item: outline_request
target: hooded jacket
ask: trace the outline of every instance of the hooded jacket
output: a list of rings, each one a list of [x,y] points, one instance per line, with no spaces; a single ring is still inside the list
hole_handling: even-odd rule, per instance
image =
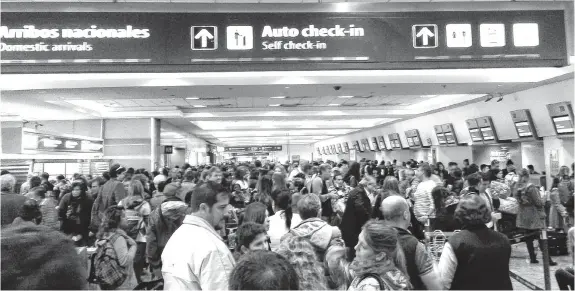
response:
[[[150,265],[154,268],[161,268],[161,255],[163,250],[171,237],[181,224],[186,214],[187,206],[183,201],[166,201],[153,211],[150,215],[148,223],[148,227],[146,233],[146,254]]]
[[[205,220],[197,216],[191,215],[187,215],[184,220],[182,225],[178,228],[169,240],[162,254],[162,273],[164,280],[164,290],[228,290],[228,280],[235,265],[235,261],[232,254],[220,236],[212,226]]]
[[[310,242],[314,247],[319,261],[323,262],[326,255],[332,247],[339,246],[344,247],[345,245],[342,238],[340,230],[336,227],[330,225],[319,218],[311,218],[303,221],[280,239],[282,241],[294,236],[308,238]]]

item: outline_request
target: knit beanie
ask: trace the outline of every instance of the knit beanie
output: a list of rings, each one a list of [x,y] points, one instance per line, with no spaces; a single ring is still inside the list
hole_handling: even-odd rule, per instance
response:
[[[59,232],[44,226],[23,225],[16,227],[10,227],[2,229],[1,244],[1,274],[2,290],[79,290],[85,288],[87,275],[86,266],[82,262],[87,263],[86,259],[81,259],[75,249],[72,241]]]

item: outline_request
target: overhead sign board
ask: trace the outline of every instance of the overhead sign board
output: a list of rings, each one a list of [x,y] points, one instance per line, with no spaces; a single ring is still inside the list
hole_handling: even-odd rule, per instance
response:
[[[227,152],[262,152],[277,151],[281,151],[283,146],[279,145],[273,145],[271,146],[251,146],[231,147],[224,147],[224,151]]]
[[[256,157],[259,156],[269,156],[269,153],[267,152],[246,152],[242,153],[231,153],[229,154],[233,157],[243,156],[241,157],[250,156]]]
[[[103,141],[90,140],[77,138],[72,138],[42,133],[24,131],[22,137],[22,149],[27,150],[51,152],[67,152],[90,153],[103,153]]]
[[[152,64],[196,66],[199,71],[210,71],[225,65],[230,70],[258,70],[262,65],[285,70],[288,63],[290,70],[347,69],[410,69],[463,68],[524,66],[567,66],[567,57],[564,13],[561,9],[540,11],[458,11],[343,13],[300,12],[278,13],[167,13],[131,12],[3,12],[0,32],[2,63],[9,70],[23,70],[22,66],[43,65],[44,72],[52,66]],[[139,71],[153,70],[147,66],[136,66]],[[179,66],[180,70],[190,70],[185,66]]]

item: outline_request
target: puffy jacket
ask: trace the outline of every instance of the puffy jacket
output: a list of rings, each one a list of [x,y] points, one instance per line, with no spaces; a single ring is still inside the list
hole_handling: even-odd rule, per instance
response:
[[[545,228],[545,218],[546,216],[544,208],[544,203],[541,198],[538,188],[532,184],[528,184],[515,190],[516,191],[515,195],[519,203],[519,209],[516,220],[516,227],[532,230],[541,229]]]
[[[192,215],[187,215],[182,224],[176,231],[169,240],[162,254],[162,273],[164,280],[164,290],[228,290],[228,280],[235,265],[235,261],[232,254],[220,236],[212,226],[205,220],[199,217]]]
[[[330,250],[332,248],[336,246],[345,246],[345,245],[342,239],[340,230],[336,227],[330,225],[319,218],[311,218],[303,221],[292,229],[287,234],[282,237],[281,241],[294,236],[308,238],[310,242],[314,247],[319,261],[323,262],[326,255]]]

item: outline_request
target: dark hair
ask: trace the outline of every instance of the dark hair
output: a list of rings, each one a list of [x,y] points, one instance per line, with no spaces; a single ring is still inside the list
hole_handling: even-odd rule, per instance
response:
[[[245,209],[242,221],[242,223],[248,222],[252,222],[264,225],[266,218],[266,214],[267,206],[264,204],[259,202],[255,202],[250,204],[245,208]]]
[[[229,284],[229,290],[299,290],[299,278],[294,268],[285,258],[278,254],[270,251],[258,250],[247,254],[239,261],[230,275]]]
[[[469,159],[464,159],[463,162],[465,162],[469,163]]]
[[[468,185],[470,187],[476,187],[481,182],[482,176],[478,173],[473,173],[467,177]]]
[[[73,242],[59,231],[55,231],[45,226],[39,226],[21,225],[2,229],[1,246],[1,275],[2,289],[11,290],[81,290],[86,288],[86,274],[84,262],[75,250]]]
[[[462,178],[463,174],[463,171],[459,168],[455,168],[453,171],[453,176],[456,178]]]
[[[442,212],[444,210],[445,206],[445,198],[449,196],[450,194],[449,190],[442,186],[436,186],[431,192],[433,200],[434,205],[437,212],[438,213]]]
[[[40,210],[40,206],[38,202],[36,200],[32,199],[27,199],[21,206],[19,210],[19,217],[25,221],[33,221],[37,224],[41,224],[40,223],[42,219],[42,214]]]
[[[344,178],[344,181],[349,184],[351,176],[355,177],[356,180],[359,184],[359,182],[361,179],[360,168],[360,164],[356,162],[352,162],[350,166],[349,165],[349,169]]]
[[[57,178],[58,181],[63,180],[65,180],[65,176],[63,175],[58,175]]]
[[[110,168],[109,173],[111,178],[117,178],[119,174],[120,174],[127,170],[119,164],[113,164]]]
[[[46,172],[45,172],[41,174],[41,178],[47,180],[48,180],[50,175]]]
[[[552,181],[552,184],[551,189],[559,187],[559,185],[561,181],[559,177],[554,177]]]
[[[489,174],[489,180],[492,181],[496,181],[498,179],[497,176],[497,175],[501,170],[494,168],[493,168],[488,172]]]
[[[266,234],[266,230],[263,224],[252,222],[246,222],[239,226],[236,232],[236,237],[237,243],[236,250],[240,252],[241,246],[249,248],[249,245],[256,239],[258,235],[262,234]]]
[[[32,189],[41,185],[42,181],[40,177],[36,176],[32,176],[34,177],[31,177],[29,183],[30,189]]]
[[[107,232],[115,231],[121,225],[122,216],[124,212],[124,208],[120,206],[114,205],[109,207],[104,211],[102,220],[96,237],[101,240]]]
[[[481,164],[480,169],[482,172],[485,168],[489,168],[489,165],[485,164]]]
[[[483,182],[491,182],[491,177],[490,173],[477,173],[481,175],[481,178]]]
[[[459,165],[455,162],[449,162],[448,165],[448,167],[455,166]]]
[[[111,179],[110,173],[107,171],[106,171],[102,173],[102,177],[107,181]]]
[[[101,186],[105,184],[106,182],[106,180],[102,177],[98,176],[89,181],[90,186],[96,182],[98,183],[98,186]]]
[[[169,176],[169,172],[167,168],[162,168],[161,173],[162,171],[162,175],[167,177]]]
[[[468,167],[467,171],[467,175],[473,174],[479,172],[479,168],[478,165],[474,164],[472,164]]]
[[[190,202],[193,213],[199,211],[201,203],[207,204],[210,208],[217,203],[218,199],[218,195],[225,195],[228,199],[230,195],[229,191],[222,187],[222,185],[212,181],[208,181],[195,188],[193,191]]]
[[[506,165],[506,166],[513,165],[514,165],[514,163],[511,159],[507,160]]]
[[[293,214],[291,206],[291,195],[290,191],[286,189],[282,190],[276,189],[272,195],[275,199],[275,205],[280,209],[285,211],[285,219],[286,229],[290,229],[292,217],[293,217]]]
[[[263,166],[262,165],[261,161],[257,160],[254,162],[255,167],[259,168]]]
[[[159,192],[163,192],[166,185],[167,185],[165,181],[160,181],[158,184],[157,189]]]

